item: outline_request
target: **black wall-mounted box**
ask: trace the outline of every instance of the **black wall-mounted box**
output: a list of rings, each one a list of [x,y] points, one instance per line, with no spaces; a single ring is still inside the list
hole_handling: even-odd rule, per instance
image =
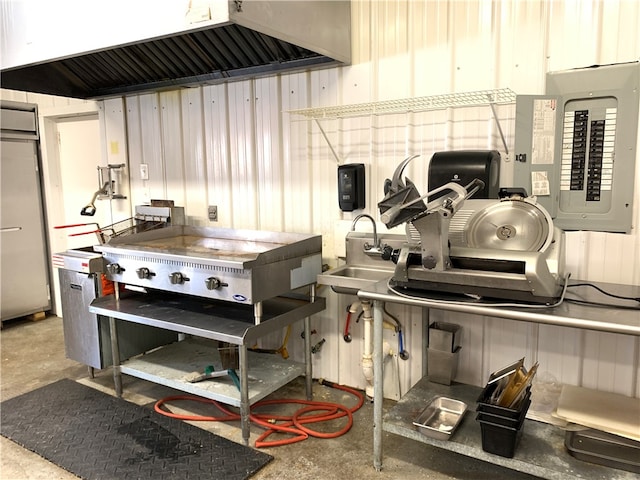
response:
[[[428,170],[428,177],[429,191],[448,183],[453,182],[465,186],[477,178],[485,182],[485,187],[473,195],[473,199],[497,199],[499,189],[500,153],[494,150],[477,151],[468,150],[464,151],[455,151],[437,152],[432,156]],[[445,195],[446,191],[429,197],[430,201]]]
[[[365,208],[365,164],[346,164],[338,167],[338,188],[339,206],[342,211],[352,211]]]

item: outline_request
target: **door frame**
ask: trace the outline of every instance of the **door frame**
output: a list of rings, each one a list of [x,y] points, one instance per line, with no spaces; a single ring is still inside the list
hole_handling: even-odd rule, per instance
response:
[[[58,145],[58,124],[63,121],[67,122],[74,119],[81,121],[90,118],[100,118],[100,111],[98,102],[94,101],[56,107],[40,109],[38,117],[40,132],[40,145],[42,160],[42,170],[41,175],[45,208],[44,214],[45,218],[47,242],[49,250],[49,258],[59,250],[53,231],[54,226],[64,224],[64,206],[61,177],[61,163]],[[52,312],[58,316],[62,316],[62,310],[60,300],[60,286],[57,270],[50,261],[49,265],[50,271],[52,298]],[[100,135],[102,157],[106,157],[105,153],[103,134]],[[102,158],[100,163],[104,163]]]

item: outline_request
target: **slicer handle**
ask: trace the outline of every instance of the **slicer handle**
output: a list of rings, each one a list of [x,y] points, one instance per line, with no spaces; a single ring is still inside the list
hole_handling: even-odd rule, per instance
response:
[[[475,194],[477,192],[485,187],[485,182],[477,178],[474,178],[469,184],[465,186],[465,190],[467,191],[467,196],[466,194],[465,199],[469,198]]]

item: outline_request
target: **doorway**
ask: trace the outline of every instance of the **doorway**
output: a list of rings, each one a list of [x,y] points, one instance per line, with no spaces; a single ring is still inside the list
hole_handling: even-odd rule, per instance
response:
[[[58,244],[60,248],[56,251],[89,246],[97,243],[97,236],[91,232],[97,229],[95,223],[102,227],[114,223],[111,208],[111,201],[96,199],[94,203],[96,213],[92,216],[81,215],[81,211],[91,200],[99,188],[98,169],[101,157],[99,121],[97,116],[70,119],[62,119],[57,122],[58,138],[58,154],[60,165],[60,179],[62,195],[62,225],[81,225],[85,223],[90,225],[63,229],[57,229],[60,236]]]
[[[94,232],[97,228],[112,224],[111,202],[107,200],[95,200],[96,213],[92,216],[81,215],[81,210],[91,201],[94,194],[99,188],[98,168],[102,163],[101,129],[98,112],[92,112],[87,114],[61,117],[51,116],[44,120],[46,143],[45,189],[47,194],[48,235],[52,254],[70,249],[91,246],[98,243],[98,237]],[[62,316],[59,275],[55,267],[52,272],[54,300],[54,311],[58,316]],[[79,225],[75,227],[55,228],[67,225]]]

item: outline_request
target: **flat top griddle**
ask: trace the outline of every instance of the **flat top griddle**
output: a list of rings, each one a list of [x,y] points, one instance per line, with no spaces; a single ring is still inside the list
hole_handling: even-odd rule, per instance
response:
[[[278,232],[183,226],[172,226],[165,228],[122,236],[113,237],[108,244],[94,246],[95,250],[113,255],[121,255],[131,254],[177,261],[198,261],[209,264],[231,264],[245,268],[320,253],[322,248],[321,235],[313,235]]]
[[[188,257],[214,257],[220,259],[239,259],[252,260],[257,258],[259,254],[287,245],[283,243],[272,243],[235,239],[215,238],[190,235],[180,235],[172,237],[130,243],[124,242],[119,244],[119,248],[126,248],[162,254],[178,255]]]

